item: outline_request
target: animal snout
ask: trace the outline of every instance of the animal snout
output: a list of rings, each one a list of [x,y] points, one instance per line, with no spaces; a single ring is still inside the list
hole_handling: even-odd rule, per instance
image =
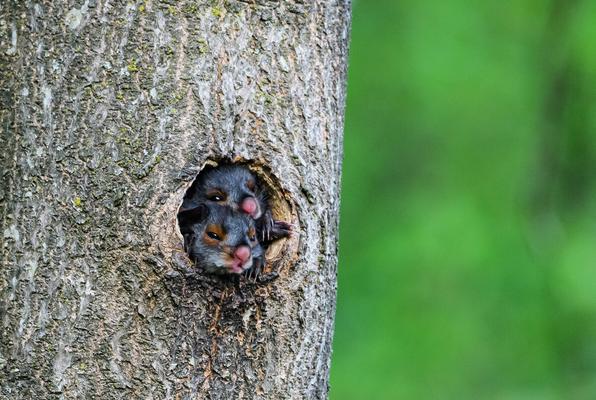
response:
[[[258,205],[254,197],[246,197],[242,202],[240,207],[242,211],[253,216],[258,213]]]
[[[251,255],[251,251],[249,247],[247,246],[239,246],[234,252],[234,256],[242,262],[244,263],[245,262],[249,259]]]

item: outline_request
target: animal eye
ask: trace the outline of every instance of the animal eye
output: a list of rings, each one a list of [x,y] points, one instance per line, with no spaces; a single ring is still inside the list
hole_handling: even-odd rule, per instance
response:
[[[220,236],[214,232],[210,231],[208,231],[206,235],[212,239],[217,240],[221,240]]]
[[[252,180],[248,180],[246,184],[249,190],[253,191],[255,188],[255,181],[251,179]]]
[[[251,241],[255,241],[256,240],[256,236],[254,234],[253,236],[249,236],[249,240]]]
[[[226,197],[226,193],[223,190],[219,189],[212,189],[207,191],[206,195],[207,199],[211,201],[218,202],[225,201]]]

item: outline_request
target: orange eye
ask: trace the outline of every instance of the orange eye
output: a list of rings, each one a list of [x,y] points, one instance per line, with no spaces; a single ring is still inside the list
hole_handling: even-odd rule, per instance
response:
[[[220,241],[221,240],[220,236],[216,233],[211,231],[208,231],[206,235],[212,239]]]

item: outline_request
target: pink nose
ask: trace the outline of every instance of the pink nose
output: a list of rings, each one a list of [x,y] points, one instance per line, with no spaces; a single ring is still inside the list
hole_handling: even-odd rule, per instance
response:
[[[244,263],[248,260],[251,254],[250,248],[247,246],[240,246],[235,250],[234,255],[235,257]]]
[[[257,208],[257,204],[254,198],[252,197],[247,197],[247,198],[243,200],[240,207],[244,212],[252,215],[256,212]]]

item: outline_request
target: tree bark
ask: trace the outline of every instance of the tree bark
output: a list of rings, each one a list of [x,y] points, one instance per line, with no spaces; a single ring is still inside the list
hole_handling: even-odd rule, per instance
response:
[[[1,398],[170,399],[271,399],[326,398],[336,294],[337,234],[347,47],[350,15],[349,0],[159,1],[122,2],[105,0],[65,1],[5,1],[0,4],[1,175],[0,196],[0,366]],[[268,251],[268,267],[281,275],[268,283],[209,276],[193,269],[183,250],[175,215],[187,188],[205,163],[226,158],[249,162],[252,169],[268,182],[274,192],[275,214],[295,224],[296,235],[273,245]]]

